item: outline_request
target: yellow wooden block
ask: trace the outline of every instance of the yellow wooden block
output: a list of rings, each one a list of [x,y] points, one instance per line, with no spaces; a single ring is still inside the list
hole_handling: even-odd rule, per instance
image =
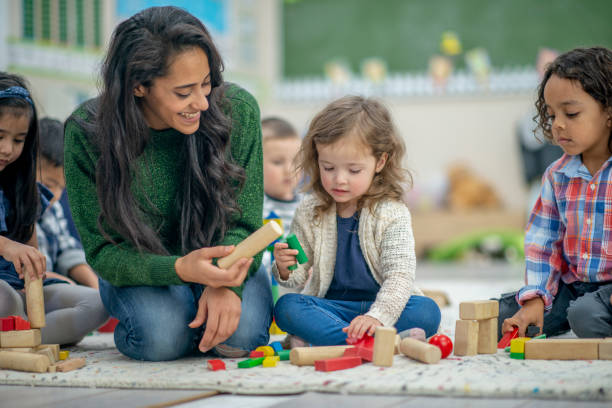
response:
[[[69,351],[64,350],[59,352],[59,360],[66,360],[69,356]]]
[[[525,343],[530,340],[532,339],[528,337],[519,337],[511,340],[510,348],[510,352],[513,353],[519,353],[524,354],[525,352]]]
[[[264,358],[263,363],[262,362],[263,367],[274,367],[276,366],[278,361],[280,361],[280,357],[278,356],[268,356]]]
[[[274,349],[270,346],[261,346],[256,348],[256,351],[261,351],[263,352],[265,357],[272,356],[276,355]]]

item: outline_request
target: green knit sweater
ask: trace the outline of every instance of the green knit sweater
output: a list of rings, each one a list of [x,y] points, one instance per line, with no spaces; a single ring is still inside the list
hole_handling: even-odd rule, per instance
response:
[[[116,241],[114,245],[102,235],[97,226],[97,221],[100,211],[95,182],[95,171],[98,155],[89,137],[74,119],[76,115],[84,118],[84,109],[82,105],[67,122],[65,129],[65,175],[71,210],[85,250],[88,262],[101,277],[116,286],[165,286],[185,283],[177,276],[174,266],[177,258],[186,254],[181,253],[179,232],[180,210],[174,202],[182,183],[181,164],[185,158],[180,157],[182,144],[178,142],[184,135],[173,129],[159,131],[151,130],[151,139],[137,163],[133,183],[136,199],[144,208],[151,208],[141,190],[151,200],[157,214],[153,215],[153,211],[143,213],[144,221],[155,229],[159,228],[161,240],[171,255],[167,256],[140,252],[128,241],[112,230],[105,230]],[[225,92],[231,106],[232,129],[231,138],[231,154],[237,164],[245,169],[246,181],[237,201],[243,214],[229,229],[222,241],[213,245],[225,245],[238,244],[262,225],[263,177],[260,114],[257,102],[248,92],[236,86],[231,86]],[[261,254],[255,258],[248,275],[254,274],[260,265]],[[242,294],[243,286],[232,288],[238,295]]]

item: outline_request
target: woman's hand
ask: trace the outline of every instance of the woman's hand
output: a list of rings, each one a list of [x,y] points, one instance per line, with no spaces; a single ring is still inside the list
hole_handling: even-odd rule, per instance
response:
[[[180,279],[187,282],[199,283],[212,288],[229,287],[240,286],[245,278],[249,268],[253,262],[253,258],[241,258],[227,269],[222,269],[212,264],[213,258],[221,258],[233,252],[234,246],[217,246],[195,250],[177,260],[175,264],[175,270]]]
[[[374,336],[376,327],[382,326],[382,323],[377,319],[367,315],[360,315],[353,319],[348,327],[342,328],[343,332],[347,333],[347,337],[351,339],[358,340],[362,338],[366,333],[371,336]]]
[[[46,278],[52,278],[64,281],[72,285],[77,285],[77,283],[73,280],[63,275],[53,272],[47,271],[46,274]]]
[[[0,237],[0,253],[7,261],[12,262],[20,279],[24,279],[24,273],[28,272],[33,279],[42,278],[46,268],[46,259],[44,255],[34,247],[14,241],[4,237]]]
[[[293,249],[289,248],[288,243],[275,243],[274,248],[273,255],[278,268],[279,274],[283,280],[287,280],[292,272],[287,268],[297,263],[296,257],[300,251]]]
[[[544,303],[541,297],[537,297],[526,301],[523,305],[512,317],[505,319],[502,325],[502,335],[509,331],[513,331],[513,327],[519,327],[518,333],[519,337],[525,337],[526,328],[531,324],[533,324],[541,328],[540,331],[540,335],[542,333],[544,317]]]
[[[199,300],[197,313],[195,318],[188,326],[192,328],[199,327],[206,322],[206,328],[199,345],[200,351],[205,352],[228,338],[234,333],[238,326],[240,320],[241,310],[241,300],[236,293],[227,288],[218,288],[206,287]]]

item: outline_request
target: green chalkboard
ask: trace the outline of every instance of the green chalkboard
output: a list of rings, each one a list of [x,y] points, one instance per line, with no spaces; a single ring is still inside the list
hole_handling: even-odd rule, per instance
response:
[[[439,52],[440,37],[447,29],[457,33],[465,51],[478,47],[485,47],[494,67],[534,65],[538,49],[543,46],[564,51],[577,47],[600,45],[612,48],[612,0],[286,0],[282,3],[283,33],[283,71],[286,78],[322,75],[325,63],[336,58],[346,61],[354,72],[359,72],[361,62],[370,56],[384,59],[390,72],[427,71],[429,58]],[[456,61],[460,67],[463,61],[460,55]]]

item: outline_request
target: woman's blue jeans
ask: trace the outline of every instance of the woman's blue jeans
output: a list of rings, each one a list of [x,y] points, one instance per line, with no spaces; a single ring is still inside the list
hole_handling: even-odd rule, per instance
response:
[[[100,278],[100,294],[105,307],[111,316],[116,317],[119,321],[114,333],[115,344],[120,352],[133,359],[155,361],[173,360],[199,352],[197,347],[202,337],[205,326],[193,329],[187,326],[195,317],[199,299],[204,287],[198,284],[165,286],[156,287],[149,286],[116,287]],[[228,346],[248,351],[267,344],[269,339],[269,329],[272,318],[273,303],[269,280],[264,269],[260,268],[256,274],[248,279],[243,291],[242,310],[239,325],[234,334],[223,343]]]
[[[274,312],[276,324],[283,330],[302,339],[315,346],[346,344],[347,335],[341,329],[347,327],[355,317],[367,313],[373,302],[369,301],[350,301],[332,300],[299,294],[286,294],[277,301]],[[436,303],[430,298],[422,296],[411,296],[407,304],[395,325],[398,332],[417,327],[422,328],[428,337],[436,333],[440,324],[441,316],[440,310]]]

